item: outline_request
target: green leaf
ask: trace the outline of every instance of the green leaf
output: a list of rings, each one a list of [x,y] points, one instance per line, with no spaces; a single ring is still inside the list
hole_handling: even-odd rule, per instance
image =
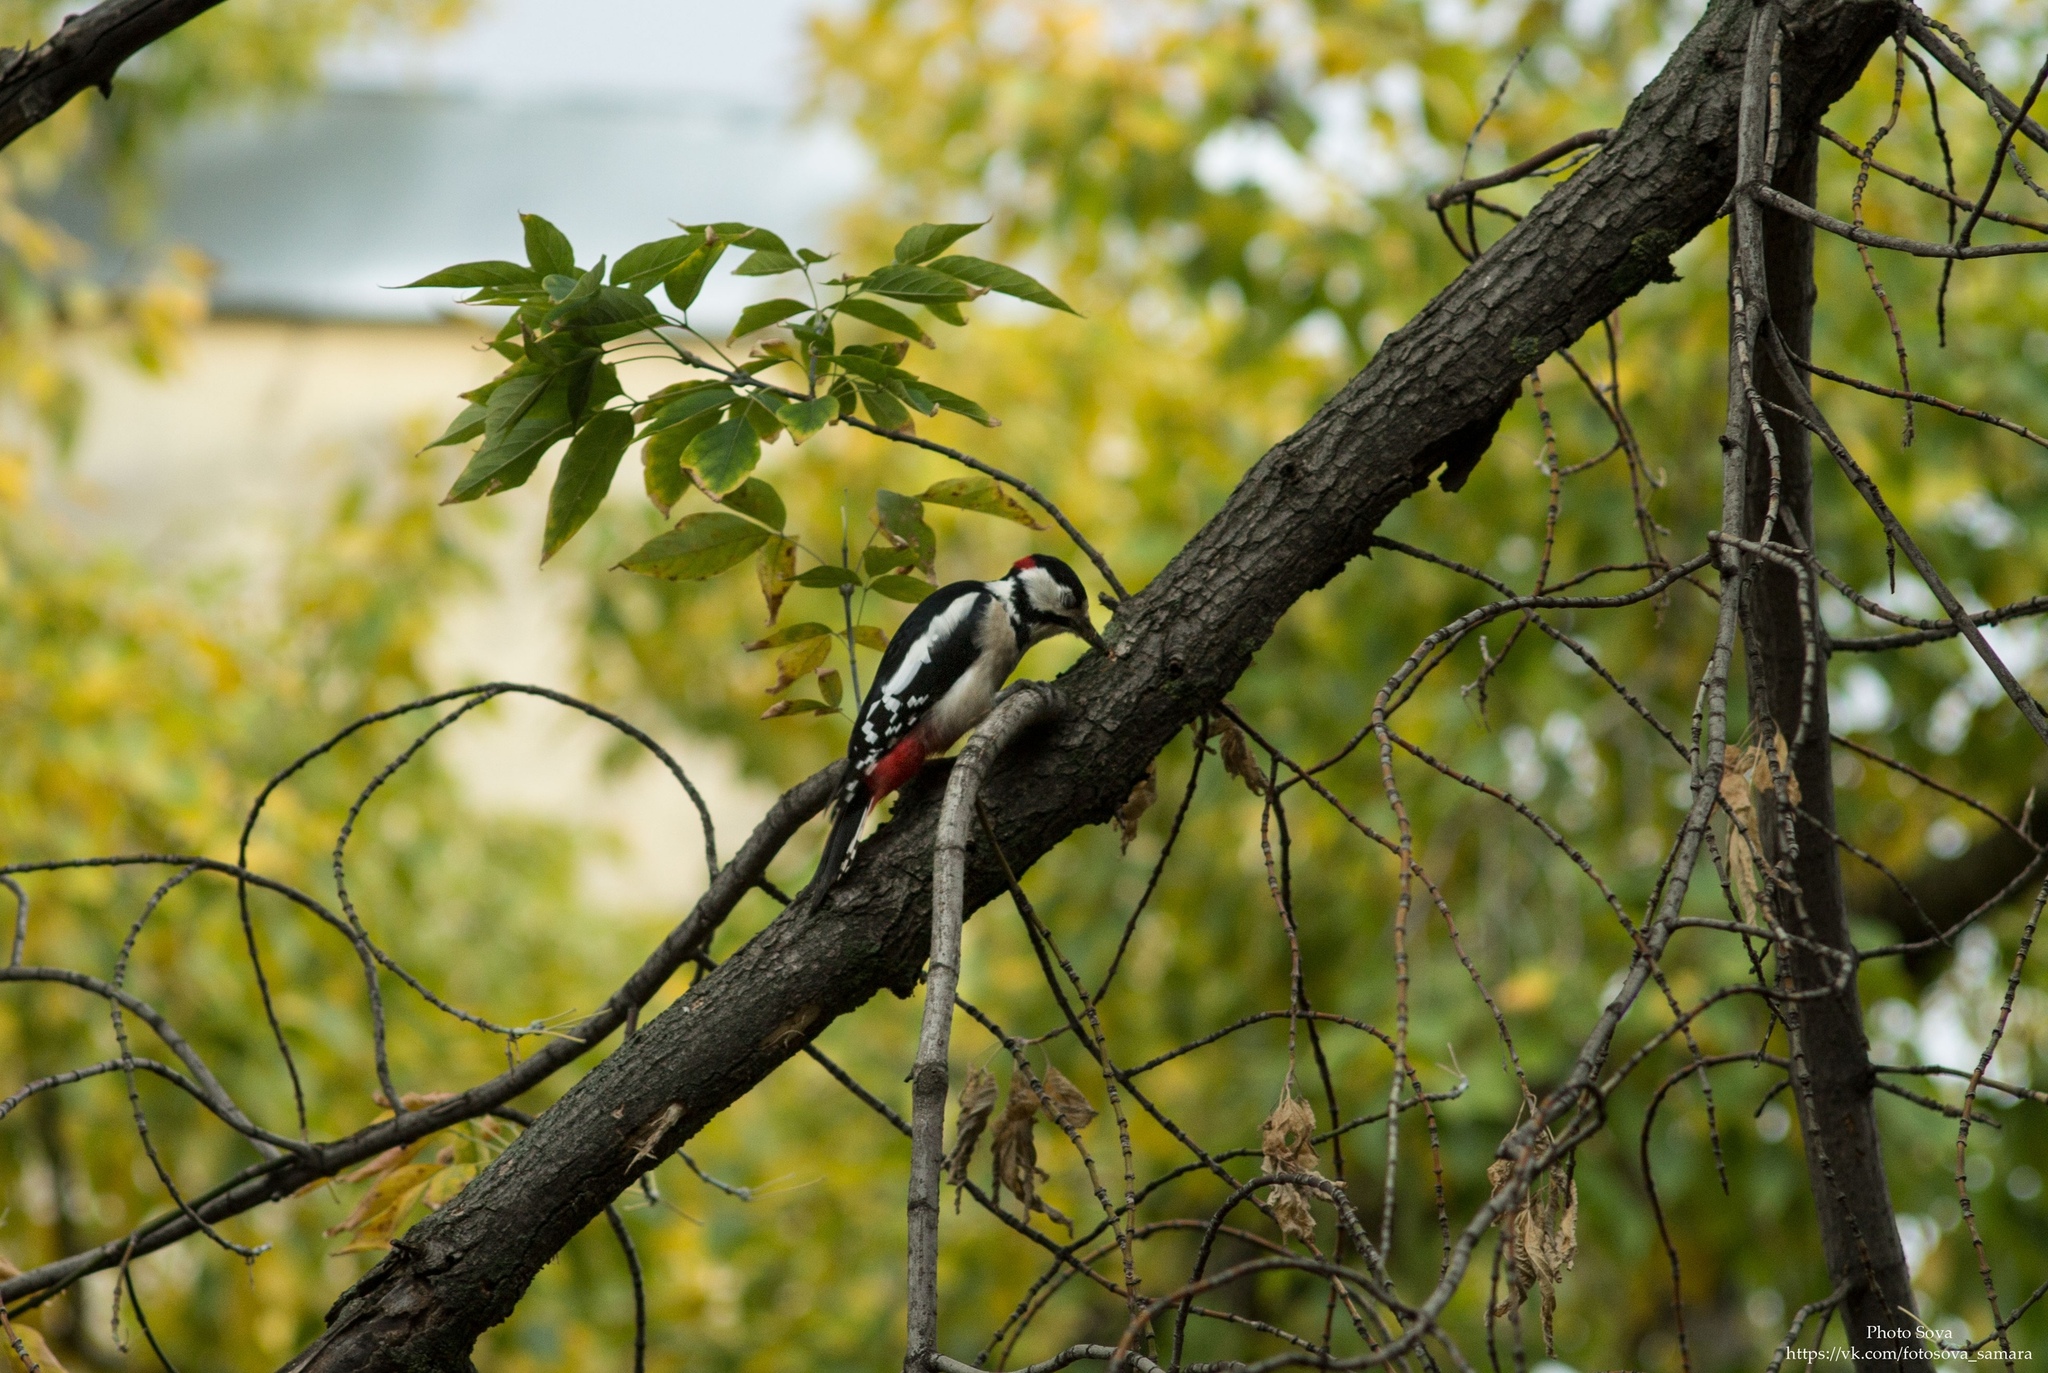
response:
[[[721,503],[727,508],[753,519],[778,531],[784,528],[787,516],[784,502],[772,486],[758,478],[749,478],[737,488],[725,494]]]
[[[726,246],[722,243],[713,243],[695,252],[663,280],[663,290],[678,311],[686,312],[697,297],[711,270],[723,254]]]
[[[638,292],[615,286],[595,286],[587,293],[580,288],[551,312],[547,320],[548,326],[561,329],[595,330],[607,336],[607,340],[651,327],[660,321],[660,313],[651,300]]]
[[[988,476],[978,474],[939,481],[920,494],[921,501],[1004,518],[1034,529],[1042,529],[1046,527]]]
[[[914,379],[913,375],[888,362],[880,361],[869,355],[852,351],[860,345],[854,345],[846,351],[821,360],[832,364],[855,376],[878,385],[897,380]]]
[[[925,520],[921,499],[885,490],[878,490],[873,521],[898,546],[916,551],[918,564],[928,571],[932,568],[936,549],[936,535]]]
[[[788,255],[791,251],[783,239],[766,229],[737,222],[726,221],[704,226],[690,226],[706,229],[720,240],[739,248],[751,250],[774,250]]]
[[[835,709],[839,706],[843,695],[841,676],[837,669],[825,669],[817,672],[817,681],[821,696],[828,707]]]
[[[642,436],[667,429],[707,410],[728,404],[735,399],[735,393],[730,387],[721,383],[715,383],[680,395],[660,407],[648,421]]]
[[[526,250],[534,272],[542,276],[553,273],[575,275],[574,251],[567,237],[546,219],[536,214],[521,214]]]
[[[796,584],[810,588],[832,589],[844,586],[859,586],[861,582],[858,575],[847,569],[832,564],[822,564],[806,571],[794,579]]]
[[[651,457],[676,466],[679,480],[682,468],[692,464],[687,455],[691,444],[720,421],[720,410],[709,409],[656,433],[647,442],[647,452]]]
[[[775,411],[761,396],[756,395],[747,399],[741,412],[753,428],[761,443],[766,444],[773,443],[782,434],[782,424]]]
[[[530,477],[547,449],[573,429],[569,412],[569,380],[562,370],[513,376],[492,392],[486,407],[485,440],[444,498],[444,504],[460,503],[518,487]]]
[[[919,224],[905,231],[894,250],[895,262],[907,264],[922,263],[944,251],[959,239],[984,226],[987,221],[969,224]]]
[[[742,645],[746,652],[754,652],[772,648],[780,648],[802,641],[828,636],[834,632],[827,625],[817,622],[803,622],[781,628],[761,638]]]
[[[848,345],[844,350],[844,356],[854,356],[874,361],[891,368],[897,367],[905,358],[910,344],[905,340],[894,340],[880,343]],[[899,375],[909,376],[908,372]]]
[[[877,545],[866,549],[862,556],[862,571],[871,577],[887,571],[917,566],[918,560],[916,549]]]
[[[675,452],[659,452],[656,443],[651,441],[642,447],[643,481],[647,496],[665,518],[690,487]]]
[[[929,416],[935,415],[939,408],[937,402],[924,392],[922,383],[912,377],[885,383],[885,388],[919,413]]]
[[[936,406],[959,414],[987,427],[1000,427],[1000,421],[991,415],[981,406],[970,399],[936,386],[921,378],[914,383],[915,387],[926,395]]]
[[[921,579],[901,574],[889,574],[872,580],[868,588],[892,600],[914,605],[936,590],[931,584]]]
[[[725,381],[710,379],[701,379],[668,384],[648,395],[635,410],[635,418],[644,422],[655,416],[670,402],[683,396],[697,392],[727,385]]]
[[[486,426],[484,405],[472,400],[450,423],[439,437],[425,446],[423,450],[464,443],[484,432]]]
[[[864,290],[915,303],[966,301],[980,294],[982,290],[954,276],[928,267],[905,264],[885,266],[868,276]]]
[[[799,248],[796,255],[807,265],[816,265],[830,260],[831,254],[821,254],[807,248]]]
[[[889,433],[913,433],[914,428],[909,411],[902,401],[885,391],[874,387],[861,387],[860,392],[861,400],[873,422],[882,430]]]
[[[629,250],[619,258],[611,273],[611,283],[643,292],[672,273],[705,245],[702,233],[685,234],[641,244]]]
[[[552,303],[559,303],[565,300],[578,288],[580,278],[561,273],[550,273],[542,279],[542,287]]]
[[[760,525],[726,512],[701,512],[685,517],[676,528],[656,537],[619,564],[623,569],[671,580],[698,580],[717,575],[745,559],[774,535]]]
[[[787,429],[794,443],[800,445],[839,417],[839,403],[832,395],[826,395],[807,400],[787,401],[776,410],[776,416]]]
[[[879,301],[861,297],[851,297],[839,303],[839,312],[880,328],[899,334],[918,342],[929,348],[936,347],[935,342],[919,324],[907,315]]]
[[[521,287],[530,290],[539,283],[539,274],[527,266],[502,260],[484,260],[450,266],[406,284],[402,289],[426,287],[481,288]]]
[[[970,284],[1046,307],[1078,315],[1069,305],[1030,276],[1004,265],[969,256],[947,256],[931,263],[931,269]]]
[[[802,265],[798,259],[787,252],[773,249],[762,249],[753,253],[734,270],[735,276],[761,276],[779,274],[798,269]]]
[[[937,319],[953,327],[963,327],[968,323],[956,302],[928,301],[923,303],[926,310]]]
[[[601,355],[595,348],[572,360],[562,369],[568,385],[567,398],[570,420],[579,424],[586,414],[594,412],[622,393],[615,365],[600,361]]]
[[[856,627],[854,631],[854,637],[857,645],[879,652],[886,650],[887,640],[879,627],[864,624]]]
[[[589,519],[608,493],[624,451],[632,440],[634,427],[630,414],[622,410],[604,410],[592,416],[570,442],[550,494],[541,560],[544,565]]]
[[[728,342],[772,325],[793,315],[808,311],[811,307],[803,302],[786,298],[778,298],[748,306],[741,312],[732,329]]]
[[[704,431],[691,441],[681,458],[684,465],[694,467],[709,492],[721,496],[739,486],[759,462],[761,449],[760,438],[746,418],[731,418]]]

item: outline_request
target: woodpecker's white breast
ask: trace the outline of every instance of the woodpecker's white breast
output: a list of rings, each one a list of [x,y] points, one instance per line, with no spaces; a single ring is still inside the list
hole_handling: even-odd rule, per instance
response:
[[[1002,584],[990,582],[987,595],[974,598],[964,624],[955,632],[972,632],[976,653],[967,669],[945,687],[917,727],[925,739],[928,752],[936,755],[952,745],[987,714],[995,696],[1022,657],[1017,632]]]

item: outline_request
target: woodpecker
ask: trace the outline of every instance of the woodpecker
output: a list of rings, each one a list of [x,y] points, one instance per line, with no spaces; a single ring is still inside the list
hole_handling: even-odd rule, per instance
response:
[[[914,608],[887,645],[853,725],[846,778],[836,805],[833,824],[814,882],[827,891],[851,860],[862,826],[874,807],[917,774],[927,759],[943,753],[981,720],[1028,647],[1055,634],[1072,632],[1106,654],[1111,652],[1091,623],[1083,584],[1068,564],[1047,554],[1021,558],[998,581],[960,581],[936,590]]]

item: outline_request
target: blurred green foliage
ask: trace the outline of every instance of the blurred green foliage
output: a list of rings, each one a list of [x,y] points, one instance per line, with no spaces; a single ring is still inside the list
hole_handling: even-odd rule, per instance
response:
[[[1504,165],[1577,129],[1610,126],[1693,17],[1686,7],[1333,3],[1261,7],[880,1],[816,25],[820,103],[862,132],[881,180],[847,220],[848,254],[884,254],[901,222],[989,219],[990,257],[1027,265],[1087,321],[980,318],[928,371],[1006,421],[990,433],[942,418],[930,431],[1046,488],[1136,588],[1170,558],[1266,446],[1296,426],[1462,265],[1422,199],[1459,173],[1467,137],[1518,50],[1530,48],[1469,158],[1474,172]],[[687,1146],[706,1172],[753,1191],[741,1202],[664,1165],[659,1207],[625,1200],[649,1275],[651,1368],[882,1370],[900,1362],[905,1141],[800,1058]],[[95,609],[4,622],[46,656],[7,655],[44,704],[0,717],[32,735],[0,756],[53,777],[7,830],[10,852],[102,852],[125,842],[221,845],[253,777],[333,722],[411,682],[399,630],[365,630],[325,647],[351,690],[330,698],[305,660],[266,644],[205,651],[183,611],[110,615],[134,570],[94,568],[69,600]],[[1408,739],[1545,811],[1638,912],[1684,805],[1681,762],[1590,674],[1533,633],[1471,694],[1508,627],[1460,649],[1396,719]],[[1715,1075],[1724,1197],[1697,1087],[1674,1087],[1650,1136],[1657,1191],[1683,1263],[1694,1368],[1757,1367],[1798,1305],[1827,1294],[1798,1138],[1768,1074],[1737,1065]],[[1426,863],[1539,1091],[1562,1073],[1630,944],[1581,872],[1510,811],[1403,760],[1396,764]],[[374,832],[352,868],[415,911],[402,951],[457,1000],[547,1014],[622,971],[658,925],[569,933],[559,915],[567,838],[495,848],[424,773],[388,804],[419,818]],[[750,773],[787,784],[841,751],[836,719],[757,724],[768,683],[740,648],[765,628],[758,594],[732,582],[669,583],[604,572],[663,527],[652,508],[611,502],[556,567],[587,582],[589,692],[729,742]],[[1716,228],[1621,314],[1613,376],[1647,459],[1638,471],[1619,453],[1564,481],[1552,578],[1644,556],[1630,488],[1644,485],[1665,551],[1694,550],[1717,519],[1724,241]],[[1103,1012],[1111,1051],[1127,1065],[1287,1000],[1289,948],[1266,886],[1258,799],[1211,761]],[[1907,449],[1896,404],[1823,386],[1821,401],[1954,584],[1987,605],[2037,593],[2048,558],[2048,456],[2011,436],[1921,408]],[[1382,550],[1294,608],[1231,701],[1296,759],[1327,756],[1365,724],[1377,689],[1429,631],[1491,595],[1453,574]],[[1559,1290],[1558,1357],[1574,1367],[1676,1368],[1668,1273],[1637,1158],[1652,1087],[1686,1060],[1668,1045],[1609,1103],[1612,1125],[1578,1153],[1579,1260]],[[2041,775],[2040,751],[1956,643],[1834,660],[1837,728],[2015,816]],[[195,1244],[147,1262],[143,1287],[168,1344],[257,1369],[303,1338],[362,1259],[321,1260],[318,1238],[358,1197],[344,1188],[237,1224],[288,1247],[252,1268]],[[1880,260],[1921,388],[2032,423],[2048,362],[2048,278],[2019,258],[1958,272],[1945,349],[1935,339],[1932,264]],[[1308,994],[1319,1008],[1391,1026],[1395,862],[1299,789],[1287,794],[1289,861]],[[1453,1225],[1486,1198],[1485,1166],[1522,1104],[1490,1016],[1431,909],[1409,924],[1411,1045],[1425,1089],[1466,1089],[1434,1110]],[[1971,1065],[1997,1006],[2025,910],[2004,908],[1945,953],[1863,968],[1876,1057]],[[1383,530],[1526,588],[1544,547],[1549,472],[1533,389],[1462,493],[1418,495]],[[1126,853],[1107,828],[1078,833],[1027,877],[1039,913],[1091,984],[1108,965],[1177,809],[1194,751],[1184,738],[1160,758],[1159,798]],[[1990,1322],[1957,1206],[1952,1124],[1898,1099],[1879,1099],[1889,1169],[1928,1323],[1980,1338]],[[477,1351],[487,1369],[625,1366],[631,1299],[611,1236],[593,1227]],[[1837,767],[1843,830],[1935,904],[1996,859],[1988,820],[1847,755]],[[1965,1174],[2006,1308],[2048,1273],[2041,1108],[1985,1101]],[[1263,1023],[1146,1075],[1143,1090],[1212,1149],[1254,1148],[1287,1070],[1284,1022]],[[838,428],[760,459],[795,521],[826,529],[866,511],[877,488],[910,491],[958,473],[942,459]],[[1681,733],[1711,631],[1711,606],[1685,591],[1636,610],[1558,617]],[[282,1104],[223,906],[201,912],[211,944],[165,945],[147,972],[206,1022],[205,1049]],[[943,1346],[969,1356],[1022,1298],[1044,1254],[972,1208],[943,1223]],[[286,1009],[321,1078],[316,1130],[368,1119],[361,1022],[338,946],[276,953],[308,1000]],[[84,1239],[112,1234],[158,1195],[136,1163],[118,1087],[73,1089],[62,1126],[93,1170]],[[1060,1024],[1018,918],[1000,902],[969,924],[962,993],[1018,1035]],[[1880,381],[1895,369],[1888,326],[1851,248],[1821,243],[1817,360]],[[387,624],[350,597],[424,613],[432,537],[407,523],[416,552],[337,567],[303,626]],[[880,1000],[825,1031],[819,1046],[902,1110],[917,1004]],[[1403,1119],[1395,1271],[1411,1294],[1432,1282],[1440,1252],[1425,1121]],[[70,878],[38,922],[79,942],[43,958],[105,962],[147,883]],[[1856,586],[1884,591],[1884,545],[1840,481],[1818,477],[1821,550]],[[936,511],[938,580],[981,575],[1052,537]],[[1076,1282],[1054,1294],[1012,1362],[1121,1329],[1121,1304]],[[1610,427],[1556,358],[1538,373],[1562,465],[1607,451]],[[1270,1274],[1207,1299],[1246,1318],[1320,1331],[1325,1295],[1305,1279]],[[1328,1028],[1322,1045],[1345,1115],[1386,1102],[1387,1054],[1363,1034]],[[365,751],[283,826],[270,861],[315,869]],[[2048,1048],[2048,990],[2029,971],[1994,1072],[2038,1082]],[[1685,934],[1665,962],[1681,1001],[1747,976],[1739,948]],[[151,1099],[195,1184],[239,1157],[162,1094]],[[487,1072],[495,1043],[419,1030],[414,1081]],[[1912,938],[1883,879],[1847,863],[1859,943]],[[1893,83],[1888,49],[1829,121],[1858,140],[1883,123]],[[1371,747],[1322,776],[1367,823],[1391,827]],[[1880,180],[1866,204],[1874,228],[1939,237],[1940,209]],[[1884,159],[1941,180],[1918,78]],[[1377,1223],[1384,1133],[1347,1135],[1342,1166],[1369,1226]],[[1966,188],[1997,138],[1948,83],[1943,112]],[[1698,1025],[1704,1052],[1747,1051],[1768,1033],[1754,1005],[1733,1000]],[[1080,1166],[1042,1130],[1047,1198],[1076,1219],[1093,1210]],[[1986,53],[2038,51],[2040,17],[2018,10],[1970,17]],[[1147,1290],[1166,1291],[1186,1273],[1193,1239],[1165,1230],[1140,1246]],[[0,1233],[16,1262],[57,1253],[51,1209],[24,1208]],[[1144,1218],[1205,1214],[1222,1189],[1197,1173],[1159,1192]],[[1484,1351],[1484,1258],[1449,1316],[1468,1354]],[[1191,1357],[1259,1357],[1270,1339],[1198,1322]],[[83,1011],[74,1037],[27,1036],[33,1070],[92,1059]],[[2038,692],[2048,643],[2022,622],[1995,640]],[[1132,1131],[1142,1181],[1188,1156],[1142,1118]],[[9,1179],[48,1176],[36,1133],[0,1131]],[[1065,1038],[1037,1048],[1104,1107],[1100,1077]],[[1823,147],[1822,202],[1846,205],[1856,162]],[[1008,1065],[963,1018],[954,1071]],[[1670,1023],[1653,998],[1624,1023],[1621,1054]],[[1884,632],[1832,593],[1823,610],[1837,634]],[[757,897],[719,938],[720,957],[773,914]],[[785,887],[802,882],[815,841],[800,837],[775,869]],[[1607,343],[1594,333],[1575,354],[1604,383]],[[1303,1057],[1302,1087],[1328,1128],[1319,1072]],[[1099,1159],[1117,1151],[1107,1113],[1087,1128]],[[527,528],[543,527],[541,495],[509,497]],[[1051,647],[1025,670],[1050,677],[1075,649]],[[2013,1332],[2022,1349],[2048,1335],[2038,1309]],[[214,699],[223,662],[257,682]],[[1703,872],[1691,911],[1726,912]],[[1926,614],[1905,575],[1891,604]],[[1525,209],[1543,183],[1494,193]]]

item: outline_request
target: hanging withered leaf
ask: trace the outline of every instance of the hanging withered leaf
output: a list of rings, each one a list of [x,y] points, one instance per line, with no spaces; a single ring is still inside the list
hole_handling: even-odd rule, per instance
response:
[[[955,1145],[944,1161],[946,1176],[955,1188],[956,1215],[959,1209],[962,1190],[968,1180],[969,1168],[998,1096],[998,1086],[994,1075],[984,1067],[975,1067],[969,1074],[961,1089],[956,1116]]]
[[[1056,1067],[1049,1067],[1043,1082],[1044,1106],[1049,1119],[1078,1132],[1086,1126],[1099,1114],[1079,1088]]]
[[[1267,1174],[1306,1174],[1318,1176],[1318,1159],[1312,1143],[1316,1123],[1313,1108],[1294,1093],[1291,1081],[1284,1085],[1280,1101],[1261,1127],[1261,1144],[1264,1169]],[[1267,1199],[1284,1235],[1301,1240],[1313,1240],[1315,1224],[1306,1192],[1297,1186],[1282,1183],[1270,1189]]]
[[[1531,1184],[1519,1205],[1503,1210],[1498,1219],[1510,1283],[1510,1297],[1496,1306],[1495,1316],[1504,1316],[1521,1305],[1532,1286],[1540,1292],[1540,1310],[1546,1353],[1554,1355],[1553,1320],[1556,1304],[1555,1289],[1563,1274],[1574,1266],[1576,1250],[1576,1217],[1577,1199],[1575,1182],[1553,1169]],[[1513,1181],[1514,1164],[1498,1159],[1487,1168],[1493,1195],[1497,1195]]]
[[[767,625],[774,626],[787,593],[794,581],[797,546],[795,541],[785,538],[775,538],[763,546],[757,559],[757,577],[767,610]]]
[[[1038,1112],[1038,1099],[1021,1070],[1012,1076],[1011,1087],[1003,1115],[998,1119],[991,1140],[996,1198],[999,1204],[1002,1190],[1007,1190],[1017,1197],[1026,1217],[1037,1211],[1071,1231],[1071,1222],[1037,1196],[1037,1182],[1050,1176],[1038,1167],[1033,1128]]]
[[[1757,923],[1765,863],[1758,845],[1763,837],[1760,798],[1775,795],[1771,763],[1760,743],[1754,743],[1726,757],[1719,788],[1720,796],[1731,817],[1726,844],[1730,886],[1742,917],[1751,923]],[[1788,749],[1782,732],[1774,733],[1779,772],[1785,776],[1789,799],[1796,805],[1802,797],[1796,776],[1791,775]]]
[[[1219,752],[1226,771],[1231,775],[1238,777],[1254,795],[1264,795],[1267,787],[1267,776],[1254,759],[1247,739],[1235,723],[1226,717],[1218,717],[1211,723],[1210,736],[1219,740]]]
[[[1114,821],[1120,832],[1120,852],[1127,852],[1129,845],[1137,835],[1141,818],[1156,802],[1158,797],[1156,760],[1149,765],[1145,775],[1132,790],[1115,815]]]

